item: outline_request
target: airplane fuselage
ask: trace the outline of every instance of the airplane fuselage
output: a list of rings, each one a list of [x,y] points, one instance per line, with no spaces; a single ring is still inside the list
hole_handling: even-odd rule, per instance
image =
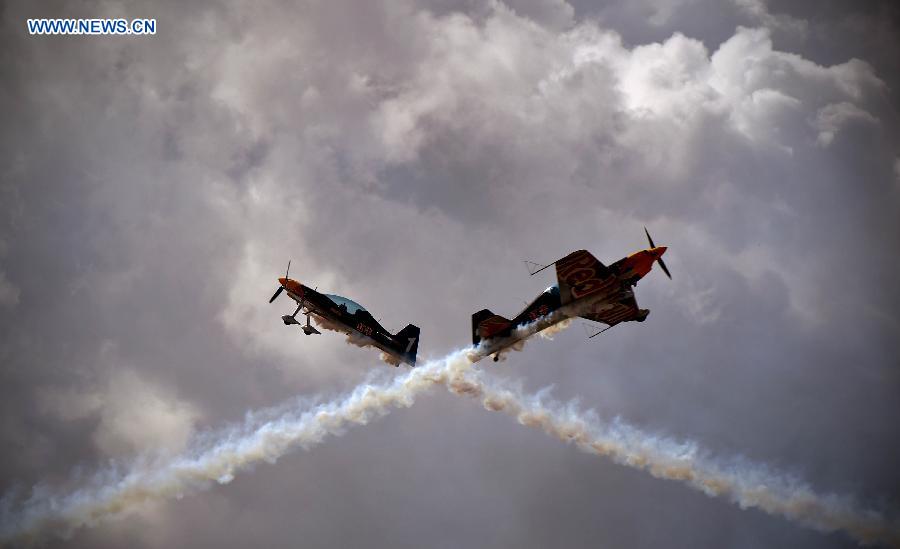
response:
[[[515,320],[522,320],[512,328],[508,335],[489,338],[481,341],[476,350],[479,359],[496,354],[503,350],[514,346],[518,343],[539,332],[567,320],[581,316],[588,313],[599,313],[613,306],[614,302],[631,294],[631,290],[618,285],[609,291],[601,294],[593,295],[572,301],[566,304],[558,304],[555,308],[544,304],[533,309],[534,304],[547,294],[547,291],[537,297]],[[494,361],[499,360],[496,355]]]

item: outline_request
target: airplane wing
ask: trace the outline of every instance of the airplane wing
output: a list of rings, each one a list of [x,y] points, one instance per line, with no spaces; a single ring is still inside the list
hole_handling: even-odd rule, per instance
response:
[[[597,307],[597,310],[579,316],[592,321],[606,324],[612,326],[621,322],[634,320],[643,321],[649,313],[649,311],[640,309],[637,304],[636,300],[633,295],[614,303],[608,303]]]
[[[557,261],[556,270],[562,304],[598,293],[610,291],[617,283],[617,279],[610,269],[588,252],[584,250],[578,250]]]

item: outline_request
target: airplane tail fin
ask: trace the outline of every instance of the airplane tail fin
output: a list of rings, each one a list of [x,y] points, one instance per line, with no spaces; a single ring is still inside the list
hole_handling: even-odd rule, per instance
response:
[[[415,366],[417,350],[419,341],[420,328],[410,323],[393,337],[400,347],[402,358],[409,362],[411,366]]]
[[[477,346],[481,340],[489,338],[511,327],[512,321],[496,314],[487,309],[476,312],[472,316],[472,322],[473,344]]]

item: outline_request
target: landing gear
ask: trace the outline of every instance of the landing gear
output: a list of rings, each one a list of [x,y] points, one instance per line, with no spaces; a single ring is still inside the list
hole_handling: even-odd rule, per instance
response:
[[[301,310],[303,306],[302,301],[292,315],[285,315],[281,317],[285,325],[299,324],[295,317]]]
[[[320,332],[315,328],[311,326],[310,321],[310,315],[308,312],[306,315],[307,322],[305,326],[302,326],[302,330],[305,335],[320,334]]]
[[[494,362],[498,362],[499,360],[499,353],[498,353],[493,356],[493,360]]]
[[[302,332],[306,335],[319,334],[321,333],[315,327],[311,326],[310,319],[310,313],[306,312],[306,324],[302,325],[295,318],[297,314],[301,311],[305,304],[301,301],[294,313],[291,315],[285,315],[281,317],[285,325],[293,325],[291,324],[301,325]]]

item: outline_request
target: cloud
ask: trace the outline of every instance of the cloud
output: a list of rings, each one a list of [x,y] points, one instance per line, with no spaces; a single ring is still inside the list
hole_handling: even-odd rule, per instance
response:
[[[735,5],[743,12],[751,17],[767,28],[805,37],[808,29],[808,24],[805,20],[796,18],[786,14],[772,14],[764,0],[734,0]]]
[[[564,0],[513,0],[506,3],[517,15],[534,20],[544,27],[560,31],[572,26],[575,23],[574,18],[574,10],[572,6]]]
[[[584,342],[571,330],[533,343],[495,367],[497,375],[556,390],[649,430],[701,441],[713,450],[796,469],[815,486],[878,501],[897,481],[898,439],[890,421],[899,411],[896,368],[900,265],[889,251],[898,247],[896,78],[890,54],[896,33],[887,3],[866,11],[832,3],[606,2],[391,2],[244,5],[196,3],[155,7],[160,33],[147,40],[27,37],[20,21],[37,16],[119,15],[130,6],[9,3],[0,39],[13,62],[3,64],[1,151],[11,160],[0,184],[2,275],[18,292],[15,306],[0,306],[2,381],[0,440],[15,450],[0,457],[4,486],[68,477],[72,469],[92,470],[109,458],[167,442],[162,433],[214,427],[298,394],[335,393],[358,384],[371,369],[390,370],[369,350],[344,345],[335,334],[304,338],[278,319],[293,310],[286,301],[266,304],[289,258],[293,278],[360,301],[394,331],[410,322],[422,327],[423,361],[469,340],[469,314],[485,307],[510,314],[553,281],[548,273],[527,277],[521,259],[548,263],[572,250],[587,249],[607,264],[644,246],[643,224],[668,248],[672,282],[653,272],[637,289],[639,306],[653,310],[648,321]],[[720,546],[722,538],[755,545],[840,546],[841,540],[821,537],[571,453],[436,396],[408,413],[238,479],[227,488],[164,506],[150,528],[137,517],[75,537],[73,546],[293,545],[300,530],[311,545],[423,546],[439,531],[454,545],[579,546]],[[143,420],[116,393],[146,401],[155,430],[145,439],[124,427]],[[658,509],[652,530],[635,510]],[[98,360],[109,341],[116,347],[115,361]],[[804,21],[806,32],[778,23]]]
[[[820,109],[817,113],[813,125],[818,130],[817,143],[824,148],[830,145],[839,131],[848,124],[877,125],[879,121],[869,113],[848,102],[843,102],[834,104],[830,104]]]
[[[0,306],[13,308],[18,302],[19,298],[19,290],[9,281],[4,273],[0,270]]]
[[[39,393],[40,408],[63,421],[74,421],[92,417],[97,423],[91,438],[96,447],[105,457],[123,459],[142,454],[169,454],[182,450],[200,416],[199,411],[191,404],[166,393],[163,389],[141,378],[136,371],[125,369],[116,369],[105,379],[105,386],[86,391],[57,389],[45,390]]]

